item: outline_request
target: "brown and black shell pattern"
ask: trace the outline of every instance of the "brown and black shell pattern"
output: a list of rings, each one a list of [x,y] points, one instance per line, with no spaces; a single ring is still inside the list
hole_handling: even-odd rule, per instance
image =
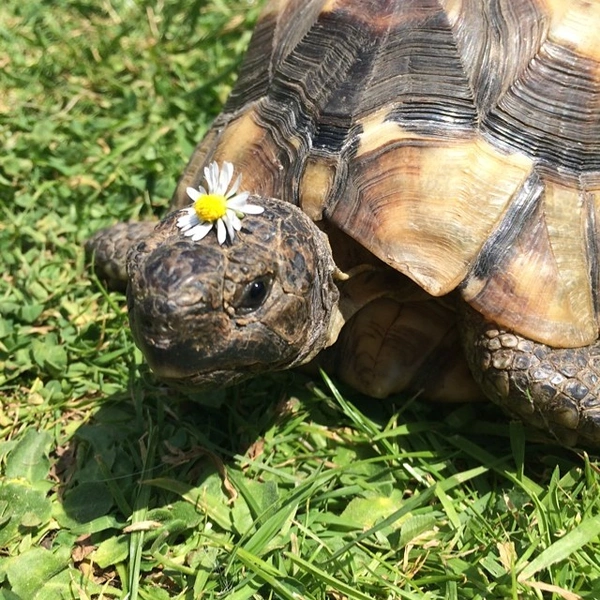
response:
[[[580,0],[278,0],[268,3],[254,35],[237,84],[223,112],[191,160],[174,197],[175,207],[189,203],[184,187],[201,183],[203,163],[229,160],[243,176],[243,189],[295,203],[315,220],[325,219],[336,225],[385,262],[404,273],[435,297],[457,289],[476,310],[507,328],[556,348],[587,345],[597,340],[599,316],[600,138],[600,2]]]

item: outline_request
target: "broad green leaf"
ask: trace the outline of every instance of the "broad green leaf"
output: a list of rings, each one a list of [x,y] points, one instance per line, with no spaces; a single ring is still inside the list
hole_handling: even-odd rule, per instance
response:
[[[30,428],[19,441],[14,449],[8,455],[6,467],[6,476],[10,478],[22,478],[32,483],[45,479],[48,474],[50,463],[48,456],[48,452],[52,439],[49,433],[45,431],[37,431]]]
[[[397,510],[402,506],[402,499],[399,497],[391,497],[375,496],[366,498],[353,498],[343,511],[341,516],[356,525],[356,527],[364,529],[372,527],[376,522],[387,517]],[[394,529],[399,527],[404,519],[400,519],[393,524]],[[403,518],[406,519],[408,515]]]
[[[21,319],[27,323],[33,323],[40,316],[44,309],[44,304],[34,303],[36,304],[28,304],[22,307],[20,313]]]
[[[198,488],[194,488],[172,479],[162,478],[157,478],[145,481],[146,484],[162,488],[174,492],[199,510],[206,513],[208,517],[226,531],[230,531],[232,527],[232,517],[230,509],[227,506],[227,498],[220,488],[221,484],[220,478],[216,474],[209,477],[206,484]]]
[[[400,537],[398,541],[398,547],[402,547],[426,532],[431,532],[431,537],[435,537],[434,527],[439,520],[437,514],[430,512],[426,514],[409,515],[406,519],[401,521],[401,526]]]
[[[69,491],[65,496],[63,503],[63,508],[66,514],[71,518],[80,523],[86,523],[107,515],[113,504],[113,499],[106,485],[102,482],[94,482],[90,481],[81,483]]]
[[[23,480],[9,480],[0,485],[0,529],[0,547],[4,547],[22,537],[21,528],[26,527],[31,528],[40,527],[49,521],[51,513],[51,501],[43,491],[32,488],[30,484]]]
[[[97,549],[93,554],[93,560],[102,568],[107,568],[112,565],[115,565],[127,559],[129,552],[129,544],[130,540],[129,536],[121,535],[122,536],[109,538],[100,544]]]
[[[150,521],[156,521],[162,523],[169,533],[179,532],[189,528],[195,528],[206,518],[193,506],[189,503],[184,501],[178,501],[171,504],[167,507],[162,507],[148,511],[146,519]]]
[[[44,594],[44,587],[51,578],[67,567],[70,556],[69,549],[63,548],[55,553],[40,547],[29,550],[22,554],[11,559],[6,569],[7,575],[14,592],[24,600],[48,598],[48,595]]]
[[[33,359],[40,367],[46,370],[54,376],[60,375],[66,369],[67,363],[67,353],[64,347],[58,343],[55,336],[47,336],[41,339],[34,339],[31,346]]]

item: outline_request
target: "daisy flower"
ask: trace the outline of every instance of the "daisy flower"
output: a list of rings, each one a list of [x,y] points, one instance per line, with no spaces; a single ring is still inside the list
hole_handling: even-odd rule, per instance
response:
[[[194,242],[203,239],[213,227],[216,227],[218,243],[222,245],[229,235],[230,240],[234,239],[236,231],[241,230],[241,219],[247,214],[260,214],[264,211],[263,207],[246,203],[250,193],[246,192],[237,193],[241,180],[241,175],[237,177],[234,183],[230,186],[233,175],[233,164],[225,161],[221,169],[216,162],[211,162],[204,170],[206,189],[202,186],[197,189],[190,187],[186,187],[186,193],[193,202],[192,206],[182,210],[183,214],[177,221],[177,225],[185,235],[191,237]]]

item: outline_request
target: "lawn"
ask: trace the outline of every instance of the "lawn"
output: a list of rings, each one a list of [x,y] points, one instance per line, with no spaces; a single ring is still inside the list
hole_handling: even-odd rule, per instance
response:
[[[3,264],[0,295],[0,600],[48,600],[72,598],[207,599],[563,599],[600,598],[600,476],[594,456],[544,443],[489,405],[458,405],[442,409],[404,395],[377,404],[328,380],[291,373],[277,374],[231,389],[188,398],[155,382],[130,338],[122,294],[106,291],[90,272],[81,246],[91,233],[115,221],[164,214],[179,172],[226,98],[259,11],[256,2],[237,0],[2,0],[0,11],[0,245]]]

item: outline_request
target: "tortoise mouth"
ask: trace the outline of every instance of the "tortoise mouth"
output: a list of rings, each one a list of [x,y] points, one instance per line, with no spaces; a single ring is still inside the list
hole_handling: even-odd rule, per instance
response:
[[[151,367],[155,375],[164,383],[170,387],[186,392],[207,391],[229,387],[243,382],[255,377],[256,373],[252,369],[244,370],[218,369],[211,368],[208,370],[200,371],[193,374],[184,373],[168,368],[160,370]]]
[[[144,302],[129,297],[129,319],[133,338],[154,374],[162,381],[179,389],[198,390],[231,386],[264,372],[285,369],[297,357],[297,349],[258,319],[249,319],[241,322],[230,317],[225,310],[205,310],[200,307],[192,307],[189,311],[177,304],[168,313],[158,314],[155,308],[160,304],[155,297],[150,312]]]
[[[206,389],[229,386],[249,378],[256,374],[265,370],[265,363],[258,362],[254,351],[248,356],[241,355],[235,345],[228,344],[220,348],[205,348],[199,347],[192,343],[184,343],[172,344],[165,340],[160,340],[155,344],[148,343],[148,336],[143,336],[136,341],[143,353],[151,369],[159,379],[173,385],[198,389]],[[272,364],[272,360],[267,360],[266,364]]]
[[[134,339],[152,370],[158,378],[172,385],[201,389],[229,386],[249,378],[258,373],[273,369],[282,356],[282,350],[261,326],[239,328],[222,312],[197,315],[179,322],[173,318],[167,327],[159,318],[153,322],[138,311],[135,306],[130,309],[130,324]],[[259,329],[252,337],[252,329]]]

